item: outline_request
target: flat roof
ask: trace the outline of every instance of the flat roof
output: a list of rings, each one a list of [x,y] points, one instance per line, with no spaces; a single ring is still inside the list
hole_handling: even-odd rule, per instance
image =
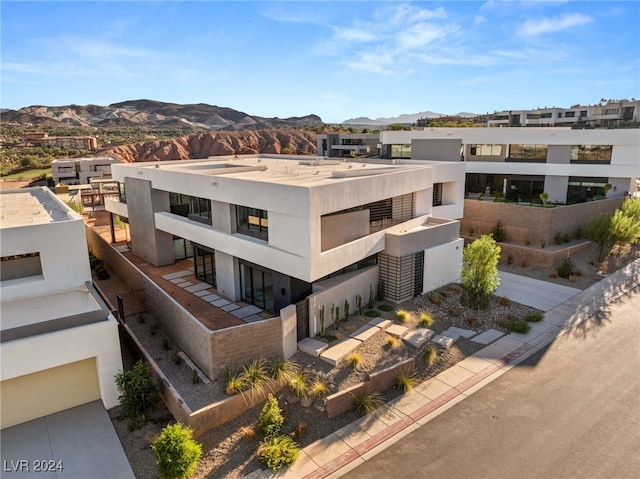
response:
[[[72,219],[72,210],[58,200],[52,192],[46,188],[40,187],[38,188],[30,188],[10,190],[5,190],[0,193],[0,228],[6,228],[50,223],[58,221],[63,221]]]
[[[85,285],[77,289],[60,291],[49,294],[5,300],[0,303],[0,308],[2,320],[0,324],[0,330],[8,330],[14,328],[94,311],[98,311],[103,308],[96,300],[92,293]]]
[[[375,162],[365,162],[354,160],[343,161],[316,157],[278,158],[257,155],[240,157],[220,157],[197,160],[187,160],[164,162],[119,164],[127,168],[141,168],[164,171],[178,172],[196,175],[220,176],[251,181],[305,187],[310,187],[330,184],[333,182],[347,179],[351,180],[373,176],[426,169],[444,162],[423,162],[419,164],[394,164],[389,160],[382,160]]]

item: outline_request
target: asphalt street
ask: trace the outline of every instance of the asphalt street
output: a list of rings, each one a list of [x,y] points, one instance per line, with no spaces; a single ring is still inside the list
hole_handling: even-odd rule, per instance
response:
[[[573,331],[558,337],[555,341],[488,385],[342,477],[351,479],[392,478],[500,479],[527,478],[640,479],[640,288],[635,288]]]

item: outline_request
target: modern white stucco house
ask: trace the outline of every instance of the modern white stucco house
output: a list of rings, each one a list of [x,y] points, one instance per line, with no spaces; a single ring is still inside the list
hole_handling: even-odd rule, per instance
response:
[[[121,200],[106,199],[106,210],[129,219],[132,252],[155,265],[171,264],[178,258],[193,256],[195,275],[201,280],[213,285],[219,293],[234,301],[243,300],[275,314],[288,305],[304,300],[327,284],[348,284],[368,301],[370,285],[354,285],[347,280],[362,270],[375,270],[373,288],[383,283],[385,297],[392,301],[400,301],[458,279],[462,253],[458,218],[462,217],[464,181],[464,164],[452,162],[352,162],[297,156],[256,155],[240,157],[218,157],[200,160],[112,165],[113,178],[121,183]]]
[[[89,184],[91,179],[107,179],[111,178],[111,165],[119,162],[118,158],[110,157],[98,157],[94,158],[81,158],[59,159],[54,160],[51,164],[52,174],[55,184],[62,183],[68,185],[82,185]]]
[[[118,404],[118,393],[114,379],[122,364],[117,322],[93,287],[83,219],[44,187],[4,191],[0,193],[0,275],[0,375],[1,429],[100,399],[107,410]]]
[[[408,158],[422,160],[464,161],[466,173],[466,192],[483,192],[488,185],[492,191],[499,190],[515,201],[539,201],[539,193],[548,192],[550,202],[573,203],[588,201],[605,195],[607,184],[612,185],[606,197],[621,197],[635,189],[634,179],[640,177],[640,135],[638,129],[602,129],[576,130],[568,128],[548,128],[529,127],[525,128],[426,128],[422,130],[381,132],[382,154],[383,158]]]

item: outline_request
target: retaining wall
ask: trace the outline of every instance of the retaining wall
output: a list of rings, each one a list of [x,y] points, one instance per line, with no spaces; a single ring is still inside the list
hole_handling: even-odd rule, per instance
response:
[[[395,384],[396,377],[402,372],[411,373],[415,368],[415,358],[410,358],[393,366],[371,374],[368,381],[363,382],[328,396],[325,401],[325,413],[329,419],[352,408],[352,405],[354,396],[362,392],[384,392]]]

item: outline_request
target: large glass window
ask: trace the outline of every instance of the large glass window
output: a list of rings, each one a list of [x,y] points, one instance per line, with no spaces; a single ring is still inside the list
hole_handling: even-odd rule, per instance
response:
[[[411,144],[391,144],[391,158],[398,158],[411,159]]]
[[[244,234],[266,240],[268,240],[268,212],[265,210],[236,205],[237,229],[238,232]]]
[[[502,144],[470,144],[470,156],[502,156]]]
[[[216,287],[215,253],[214,250],[200,246],[193,248],[194,264],[195,274],[196,278],[213,286]]]
[[[190,241],[180,237],[174,235],[174,256],[175,260],[178,260],[193,257],[193,248]]]
[[[171,213],[186,217],[194,221],[211,225],[211,200],[204,198],[191,196],[178,193],[171,192],[169,193],[170,201],[170,209]]]
[[[544,190],[544,179],[539,177],[534,178],[507,178],[507,190],[506,199],[507,201],[531,203],[542,203],[539,196]]]
[[[571,163],[587,163],[610,164],[612,152],[612,145],[571,145]]]
[[[239,264],[240,268],[240,287],[242,300],[255,305],[269,312],[274,312],[273,291],[273,280],[272,273],[261,269],[241,261]]]
[[[605,198],[605,185],[608,179],[603,177],[569,177],[567,196],[567,204],[578,203],[596,200]]]
[[[509,157],[506,161],[524,162],[529,161],[546,163],[548,147],[547,145],[525,144],[512,144],[509,148]]]

